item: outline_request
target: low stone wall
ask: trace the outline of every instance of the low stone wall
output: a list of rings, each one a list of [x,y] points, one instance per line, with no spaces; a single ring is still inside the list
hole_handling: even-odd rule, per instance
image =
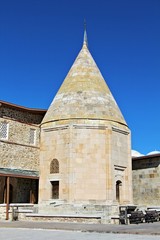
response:
[[[117,223],[118,221],[115,222],[115,217],[113,218],[114,215],[118,216],[118,206],[94,206],[90,209],[86,207],[85,206],[85,210],[83,206],[83,211],[79,207],[78,212],[73,210],[73,206],[67,207],[67,211],[66,211],[61,207],[56,213],[57,208],[54,207],[47,209],[47,205],[46,207],[43,208],[43,213],[38,213],[38,205],[28,204],[10,204],[9,213],[9,220],[30,221],[42,221],[63,222],[84,223],[89,223],[93,224],[96,223],[106,224],[104,223],[110,224]],[[6,204],[0,204],[0,220],[5,220],[6,218]],[[71,211],[72,208],[72,213]]]
[[[9,209],[9,217],[8,215],[9,219],[7,220],[24,220],[26,218],[26,214],[29,213],[33,213],[34,209],[34,205],[32,204],[10,204]],[[6,218],[6,204],[0,204],[0,220],[5,220]]]
[[[0,220],[5,220],[6,218],[6,204],[0,204]],[[9,211],[9,219],[12,219],[12,212],[10,208]]]
[[[40,205],[39,208],[38,215],[30,216],[28,214],[26,218],[30,219],[33,217],[32,221],[33,220],[37,220],[42,219],[46,221],[55,221],[59,222],[62,221],[71,222],[96,223],[117,223],[118,221],[119,220],[115,221],[115,217],[112,216],[116,216],[116,219],[118,219],[119,213],[119,209],[118,205],[104,205],[86,204],[88,205],[80,204],[66,204],[56,205],[56,203],[54,207],[54,205]],[[51,220],[49,216],[53,216],[51,218]]]

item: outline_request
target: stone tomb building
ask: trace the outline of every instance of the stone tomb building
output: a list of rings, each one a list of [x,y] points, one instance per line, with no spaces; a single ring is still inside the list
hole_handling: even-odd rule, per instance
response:
[[[1,101],[0,114],[0,203],[5,202],[7,179],[9,179],[8,188],[10,188],[10,202],[28,202],[39,203],[39,206],[50,206],[54,207],[55,203],[61,202],[61,205],[74,205],[78,204],[88,206],[118,206],[118,204],[133,204],[132,195],[131,143],[130,142],[130,131],[118,106],[88,49],[86,31],[84,37],[83,46],[48,110],[29,109],[11,104]]]
[[[45,115],[41,124],[40,168],[39,203],[49,203],[53,197],[58,198],[68,203],[83,203],[88,204],[92,203],[105,205],[118,203],[125,204],[132,203],[132,188],[131,155],[130,131],[109,89],[89,51],[87,44],[86,34],[85,32],[83,46],[64,81]],[[58,165],[57,171],[52,170],[53,163]]]

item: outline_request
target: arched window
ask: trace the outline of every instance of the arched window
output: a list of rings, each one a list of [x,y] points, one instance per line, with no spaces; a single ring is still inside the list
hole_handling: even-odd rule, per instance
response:
[[[50,174],[57,173],[59,173],[59,163],[57,159],[53,159],[50,164]]]

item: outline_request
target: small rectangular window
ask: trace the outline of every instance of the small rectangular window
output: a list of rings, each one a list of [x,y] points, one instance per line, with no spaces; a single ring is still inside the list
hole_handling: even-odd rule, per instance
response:
[[[54,199],[59,199],[59,181],[51,181],[51,198]]]
[[[0,139],[8,139],[8,123],[5,121],[1,122],[0,123]]]
[[[36,143],[36,130],[34,129],[30,129],[29,142],[31,144],[35,145]]]

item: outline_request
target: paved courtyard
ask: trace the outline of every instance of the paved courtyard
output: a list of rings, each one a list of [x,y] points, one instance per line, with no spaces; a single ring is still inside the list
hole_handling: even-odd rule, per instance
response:
[[[75,223],[55,222],[49,221],[51,222],[33,221],[0,221],[0,240],[31,240],[29,239],[36,240],[95,240],[123,240],[125,237],[125,240],[160,240],[160,222],[151,223],[147,224],[146,223],[140,224],[121,225],[105,224],[91,224]]]
[[[30,229],[4,228],[0,228],[0,240],[28,240],[32,239],[33,240],[113,240],[111,239],[118,240],[123,240],[125,237],[125,240],[159,240],[160,238],[159,236],[147,235],[143,235],[123,234],[101,233],[91,232],[69,231],[58,230],[42,229]]]
[[[111,224],[91,224],[75,223],[59,222],[55,222],[49,221],[51,222],[33,221],[0,221],[0,234],[2,228],[5,229],[10,229],[8,228],[17,229],[43,229],[50,230],[75,231],[84,232],[111,233],[130,234],[151,235],[159,235],[159,240],[160,238],[160,222],[151,223],[147,224],[148,223],[138,224],[121,225]]]

